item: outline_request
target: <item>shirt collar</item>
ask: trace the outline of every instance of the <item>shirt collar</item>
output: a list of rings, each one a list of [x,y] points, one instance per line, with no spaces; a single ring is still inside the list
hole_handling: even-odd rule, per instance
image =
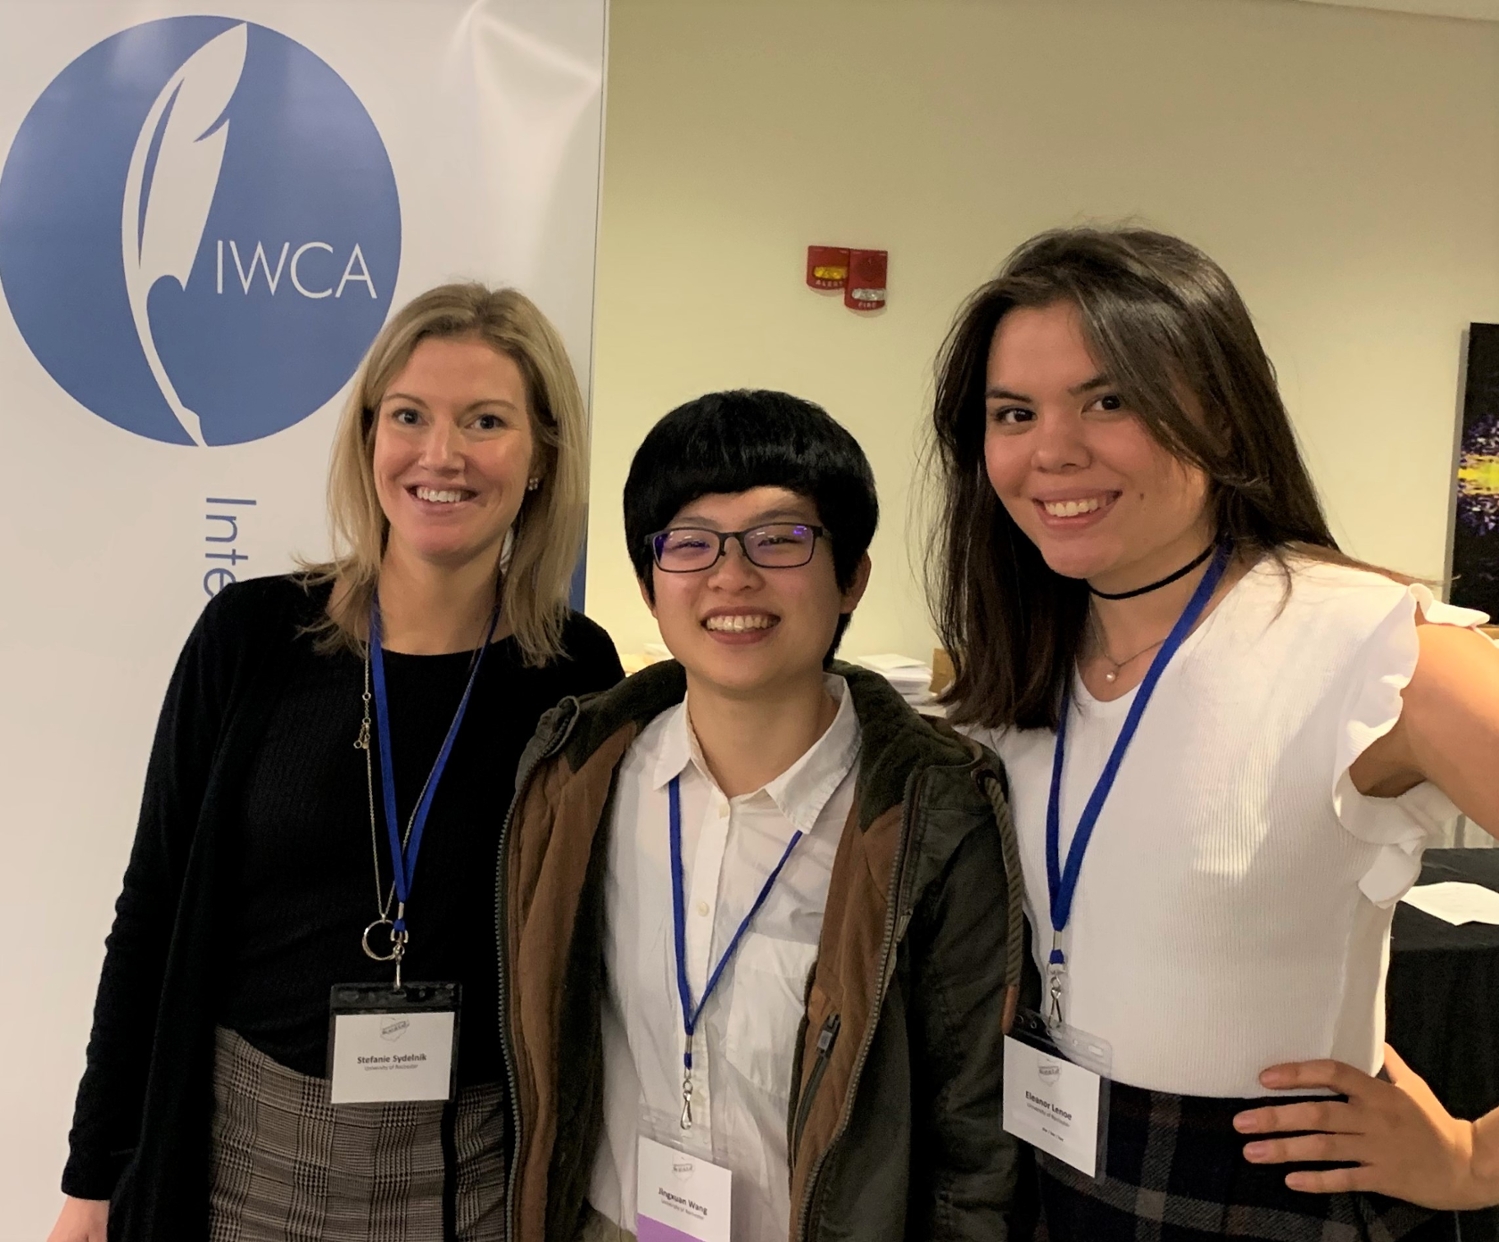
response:
[[[651,776],[652,788],[659,791],[674,778],[680,776],[689,764],[696,762],[705,777],[708,773],[688,722],[686,698],[669,709],[657,749],[657,753]]]
[[[790,768],[758,790],[737,797],[735,803],[767,796],[794,829],[805,834],[811,831],[826,804],[856,762],[862,734],[845,679],[828,673],[824,678],[826,691],[839,705],[833,721],[821,737]],[[670,709],[670,717],[665,723],[651,777],[652,787],[659,790],[692,766],[711,784],[715,784],[690,724],[686,700]]]

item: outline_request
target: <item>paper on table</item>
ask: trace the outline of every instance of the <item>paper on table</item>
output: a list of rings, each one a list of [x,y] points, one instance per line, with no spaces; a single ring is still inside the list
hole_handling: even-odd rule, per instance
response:
[[[899,670],[912,670],[926,667],[920,659],[896,653],[888,653],[853,657],[855,662],[873,670],[883,673]]]
[[[1401,900],[1455,926],[1475,922],[1499,925],[1499,893],[1477,884],[1451,881],[1413,887]]]
[[[881,674],[912,704],[922,704],[931,699],[930,687],[932,679],[932,669],[915,658],[892,653],[853,657],[855,663]]]

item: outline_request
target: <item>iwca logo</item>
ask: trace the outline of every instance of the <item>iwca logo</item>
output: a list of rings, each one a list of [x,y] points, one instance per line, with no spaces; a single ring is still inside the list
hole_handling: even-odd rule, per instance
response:
[[[324,405],[348,379],[386,316],[400,260],[400,211],[394,175],[380,135],[360,101],[332,68],[302,45],[264,26],[217,17],[191,16],[142,23],[97,43],[62,70],[33,105],[15,137],[0,177],[0,285],[23,338],[52,378],[91,412],[135,434],[170,443],[224,445],[259,439],[290,427]]]

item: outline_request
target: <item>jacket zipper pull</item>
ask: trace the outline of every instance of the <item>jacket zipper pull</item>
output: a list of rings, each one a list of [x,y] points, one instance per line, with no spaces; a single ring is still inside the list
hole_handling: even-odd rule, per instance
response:
[[[795,1122],[791,1136],[790,1156],[794,1165],[814,1098],[820,1085],[841,1027],[841,1016],[837,1013],[831,1013],[824,1021],[816,1042],[817,1055],[811,1071],[807,1074],[805,1086],[797,1103]]]

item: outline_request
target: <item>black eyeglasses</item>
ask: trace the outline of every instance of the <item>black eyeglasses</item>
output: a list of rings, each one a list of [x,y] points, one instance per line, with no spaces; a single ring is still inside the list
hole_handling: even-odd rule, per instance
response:
[[[656,566],[665,572],[686,573],[704,570],[713,566],[726,554],[728,540],[737,540],[749,563],[764,568],[793,568],[808,564],[812,558],[817,538],[828,538],[827,530],[821,526],[796,523],[772,523],[745,530],[727,532],[695,527],[675,527],[648,536]]]

